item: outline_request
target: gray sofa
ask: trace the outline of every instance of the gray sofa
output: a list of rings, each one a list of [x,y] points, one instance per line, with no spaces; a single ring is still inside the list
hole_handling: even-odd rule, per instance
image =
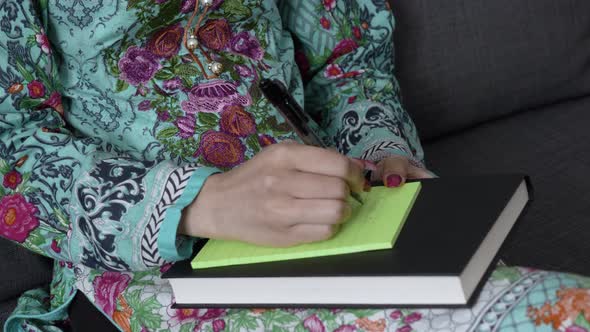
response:
[[[502,259],[509,264],[573,272],[590,275],[590,112],[590,0],[391,0],[397,19],[396,46],[396,63],[405,105],[419,127],[429,167],[441,176],[520,171],[530,174],[536,190],[536,200],[502,251]],[[0,254],[3,262],[0,277],[0,323],[10,313],[21,291],[49,283],[51,267],[49,262],[0,239]]]

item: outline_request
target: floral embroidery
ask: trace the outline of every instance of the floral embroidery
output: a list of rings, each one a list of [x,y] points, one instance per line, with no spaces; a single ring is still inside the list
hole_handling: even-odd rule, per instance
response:
[[[179,52],[184,32],[184,28],[179,25],[181,24],[176,24],[162,29],[156,32],[151,38],[148,43],[147,48],[152,54],[158,57],[168,59],[175,55]]]
[[[528,316],[533,319],[536,325],[546,324],[549,325],[554,329],[562,328],[566,322],[575,323],[581,322],[585,325],[590,326],[590,289],[582,289],[569,288],[557,290],[557,299],[556,303],[552,305],[548,303],[539,308],[531,307],[528,308]],[[573,327],[572,331],[577,329],[579,327]]]
[[[95,303],[100,306],[103,311],[110,316],[112,316],[116,308],[116,302],[119,296],[126,288],[131,280],[131,277],[125,274],[111,271],[105,271],[102,275],[95,278],[93,282]]]
[[[207,162],[215,166],[223,168],[229,168],[241,164],[244,160],[246,148],[240,140],[236,137],[223,132],[207,131],[202,136],[199,148],[195,156],[202,155]]]
[[[36,216],[38,212],[37,208],[32,204],[26,201],[25,197],[20,194],[16,194],[12,195],[7,195],[1,198],[0,203],[0,235],[9,239],[20,243],[24,243],[30,233],[39,226],[39,222]]]
[[[15,170],[12,170],[7,173],[4,176],[3,182],[3,186],[6,188],[15,190],[19,184],[20,185],[22,182],[22,176],[19,172]]]
[[[132,45],[127,51],[122,59],[120,60],[118,65],[121,72],[120,78],[125,81],[134,86],[147,83],[153,78],[157,71],[161,70],[161,65],[156,56],[144,49]]]
[[[215,51],[220,51],[226,48],[231,36],[231,29],[226,19],[216,19],[214,20],[209,20],[200,28],[197,36],[199,41],[208,48]]]

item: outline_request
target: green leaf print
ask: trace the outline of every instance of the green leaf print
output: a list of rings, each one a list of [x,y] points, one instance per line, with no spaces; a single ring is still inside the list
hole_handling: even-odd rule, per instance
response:
[[[198,75],[201,71],[196,67],[188,63],[182,63],[177,65],[174,68],[174,73],[179,76],[189,78]]]
[[[195,324],[193,323],[190,323],[182,325],[179,332],[192,332],[195,326]]]
[[[5,196],[6,194],[3,186],[0,185],[0,197]]]
[[[27,247],[38,253],[44,254],[42,249],[40,248],[45,244],[46,240],[47,239],[38,232],[32,231],[26,239]]]
[[[238,22],[252,15],[251,9],[243,4],[243,0],[225,0],[222,6],[223,12],[224,10],[224,15],[229,21],[233,23]]]
[[[304,327],[302,323],[298,325],[295,328],[294,332],[308,332],[308,330]]]
[[[149,329],[155,329],[160,327],[162,321],[160,315],[157,313],[161,306],[157,300],[156,295],[149,297],[142,301],[141,298],[141,289],[137,289],[127,294],[125,297],[129,306],[134,310],[132,317],[135,321],[136,326],[145,327]]]
[[[239,331],[243,329],[247,331],[254,330],[259,326],[258,319],[254,316],[250,314],[250,311],[246,310],[241,310],[234,312],[234,314],[229,322],[228,331]]]
[[[36,108],[42,104],[42,101],[38,99],[33,99],[28,97],[24,97],[21,101],[19,105],[19,108],[24,109],[32,109]]]
[[[377,313],[378,311],[379,310],[369,309],[355,309],[357,310],[352,309],[350,310],[346,310],[350,313],[354,315],[358,318],[362,318],[369,317]]]
[[[584,328],[588,331],[590,331],[590,322],[585,319],[583,313],[580,313],[575,321],[575,323],[574,324],[580,327]]]
[[[116,85],[116,92],[121,92],[126,90],[129,86],[130,85],[126,82],[122,80],[117,80]]]
[[[246,143],[247,145],[254,153],[258,153],[261,149],[258,140],[257,136],[255,134],[250,136],[246,139]]]
[[[157,139],[162,140],[160,139],[170,138],[174,136],[178,133],[178,128],[176,127],[172,127],[161,130],[157,135]]]
[[[266,331],[271,328],[269,327],[273,327],[273,331],[275,331],[275,327],[279,327],[289,325],[297,322],[298,318],[294,315],[288,312],[281,310],[269,310],[265,312],[260,316]]]
[[[17,70],[19,71],[19,72],[27,82],[30,82],[34,80],[32,73],[31,73],[23,66],[21,62],[17,60],[16,63]]]
[[[10,167],[6,161],[2,159],[0,159],[0,173],[4,174],[3,175],[9,172],[10,172],[11,168]]]
[[[184,18],[176,18],[178,15],[182,0],[168,0],[165,4],[161,5],[159,13],[146,22],[146,24],[136,33],[136,38],[141,39],[149,35],[159,29],[164,27],[176,23]]]
[[[498,267],[492,274],[491,279],[494,280],[507,280],[511,283],[512,283],[520,279],[522,276],[520,272],[517,268],[507,267]]]
[[[200,112],[199,114],[198,112],[198,117],[199,121],[201,124],[209,129],[216,127],[219,121],[219,119],[215,114],[211,113]]]

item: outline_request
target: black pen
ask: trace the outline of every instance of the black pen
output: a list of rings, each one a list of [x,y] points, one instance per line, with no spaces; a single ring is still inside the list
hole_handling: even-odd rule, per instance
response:
[[[313,130],[309,128],[308,124],[311,120],[294,98],[288,91],[283,83],[278,80],[263,79],[260,83],[259,87],[264,96],[272,103],[285,119],[290,126],[306,145],[317,146],[315,147],[329,148],[322,140]],[[352,192],[351,195],[359,203],[363,204],[361,197],[356,193]]]

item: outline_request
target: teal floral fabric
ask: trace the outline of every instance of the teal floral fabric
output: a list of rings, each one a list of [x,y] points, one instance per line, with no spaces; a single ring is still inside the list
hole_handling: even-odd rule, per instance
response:
[[[314,128],[327,143],[346,155],[377,161],[393,154],[406,156],[416,166],[423,166],[424,158],[416,128],[400,103],[399,87],[394,76],[393,13],[386,0],[214,0],[197,37],[199,43],[224,69],[219,77],[207,80],[202,68],[193,61],[182,43],[188,17],[198,3],[194,0],[6,0],[0,4],[0,236],[54,260],[54,277],[49,290],[38,289],[26,291],[4,329],[8,331],[57,331],[67,328],[67,307],[76,292],[81,292],[122,331],[386,331],[495,329],[587,331],[590,327],[590,280],[578,276],[499,266],[473,310],[277,310],[173,309],[173,295],[167,282],[159,277],[174,262],[189,257],[195,239],[176,235],[182,209],[194,200],[207,176],[239,166],[265,147],[287,139],[297,139],[257,88],[262,78],[281,79],[314,119]],[[208,59],[197,51],[196,56],[205,64]]]

